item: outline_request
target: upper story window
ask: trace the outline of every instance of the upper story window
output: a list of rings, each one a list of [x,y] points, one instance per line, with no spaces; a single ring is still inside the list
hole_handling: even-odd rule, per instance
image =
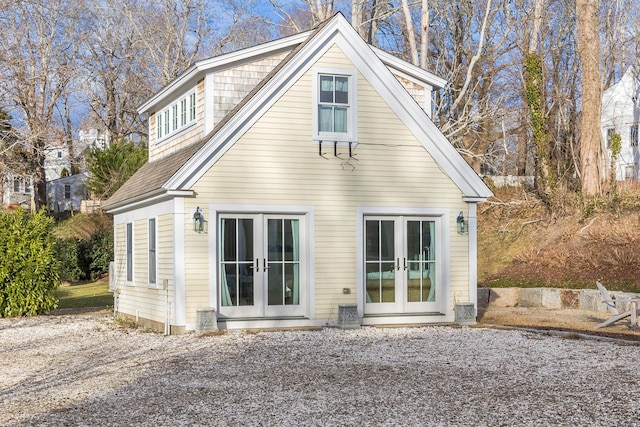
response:
[[[313,140],[328,142],[357,142],[356,103],[356,75],[355,70],[332,69],[322,69],[314,71],[314,92],[313,96],[314,110],[314,131]]]
[[[638,124],[635,124],[630,126],[630,145],[633,146],[638,146]]]
[[[196,118],[196,93],[193,91],[186,94],[164,109],[156,113],[156,135],[158,141],[170,135],[195,122]]]

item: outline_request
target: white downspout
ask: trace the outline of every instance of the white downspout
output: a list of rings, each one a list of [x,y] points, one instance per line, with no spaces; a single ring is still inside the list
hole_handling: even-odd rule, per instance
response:
[[[469,288],[469,299],[474,305],[475,316],[477,316],[477,203],[468,203],[468,210],[469,244],[468,248],[469,266],[469,280],[468,284]]]

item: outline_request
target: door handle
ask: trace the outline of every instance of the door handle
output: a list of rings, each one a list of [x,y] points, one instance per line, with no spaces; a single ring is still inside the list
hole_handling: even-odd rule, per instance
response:
[[[266,271],[270,268],[267,265],[266,258],[263,258],[263,271]]]
[[[399,272],[400,269],[400,265],[399,258],[397,258],[396,263],[396,267]]]
[[[407,270],[407,263],[406,258],[403,258],[404,268],[404,270]]]
[[[256,260],[255,265],[250,268],[255,269],[256,272],[258,272],[260,267],[259,266],[259,260],[257,257]]]

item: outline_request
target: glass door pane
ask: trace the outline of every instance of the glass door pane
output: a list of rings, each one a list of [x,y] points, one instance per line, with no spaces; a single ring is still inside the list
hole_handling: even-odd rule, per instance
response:
[[[406,221],[406,255],[407,259],[406,278],[406,302],[418,302],[435,301],[435,222],[431,221],[413,220]]]
[[[295,219],[278,219],[267,219],[267,257],[268,277],[267,281],[268,305],[299,305],[299,272],[300,268],[299,249],[299,221]]]
[[[365,283],[366,289],[366,303],[394,303],[396,300],[396,293],[395,224],[395,220],[382,220],[372,219],[365,221],[365,244],[366,250],[365,269],[366,279]]]
[[[254,229],[253,219],[243,218],[222,218],[220,223],[221,245],[221,306],[253,306],[255,302],[254,257]]]

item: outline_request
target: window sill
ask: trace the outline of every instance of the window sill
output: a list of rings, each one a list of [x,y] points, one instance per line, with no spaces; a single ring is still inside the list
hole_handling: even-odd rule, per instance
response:
[[[347,136],[345,137],[326,136],[321,137],[317,136],[312,139],[313,143],[331,145],[336,144],[340,146],[348,146],[351,144],[352,148],[358,145],[358,141],[357,138]]]
[[[159,145],[180,135],[189,130],[197,125],[197,120],[196,120],[186,125],[185,125],[179,129],[168,134],[163,136],[162,138],[156,140],[155,145]]]

